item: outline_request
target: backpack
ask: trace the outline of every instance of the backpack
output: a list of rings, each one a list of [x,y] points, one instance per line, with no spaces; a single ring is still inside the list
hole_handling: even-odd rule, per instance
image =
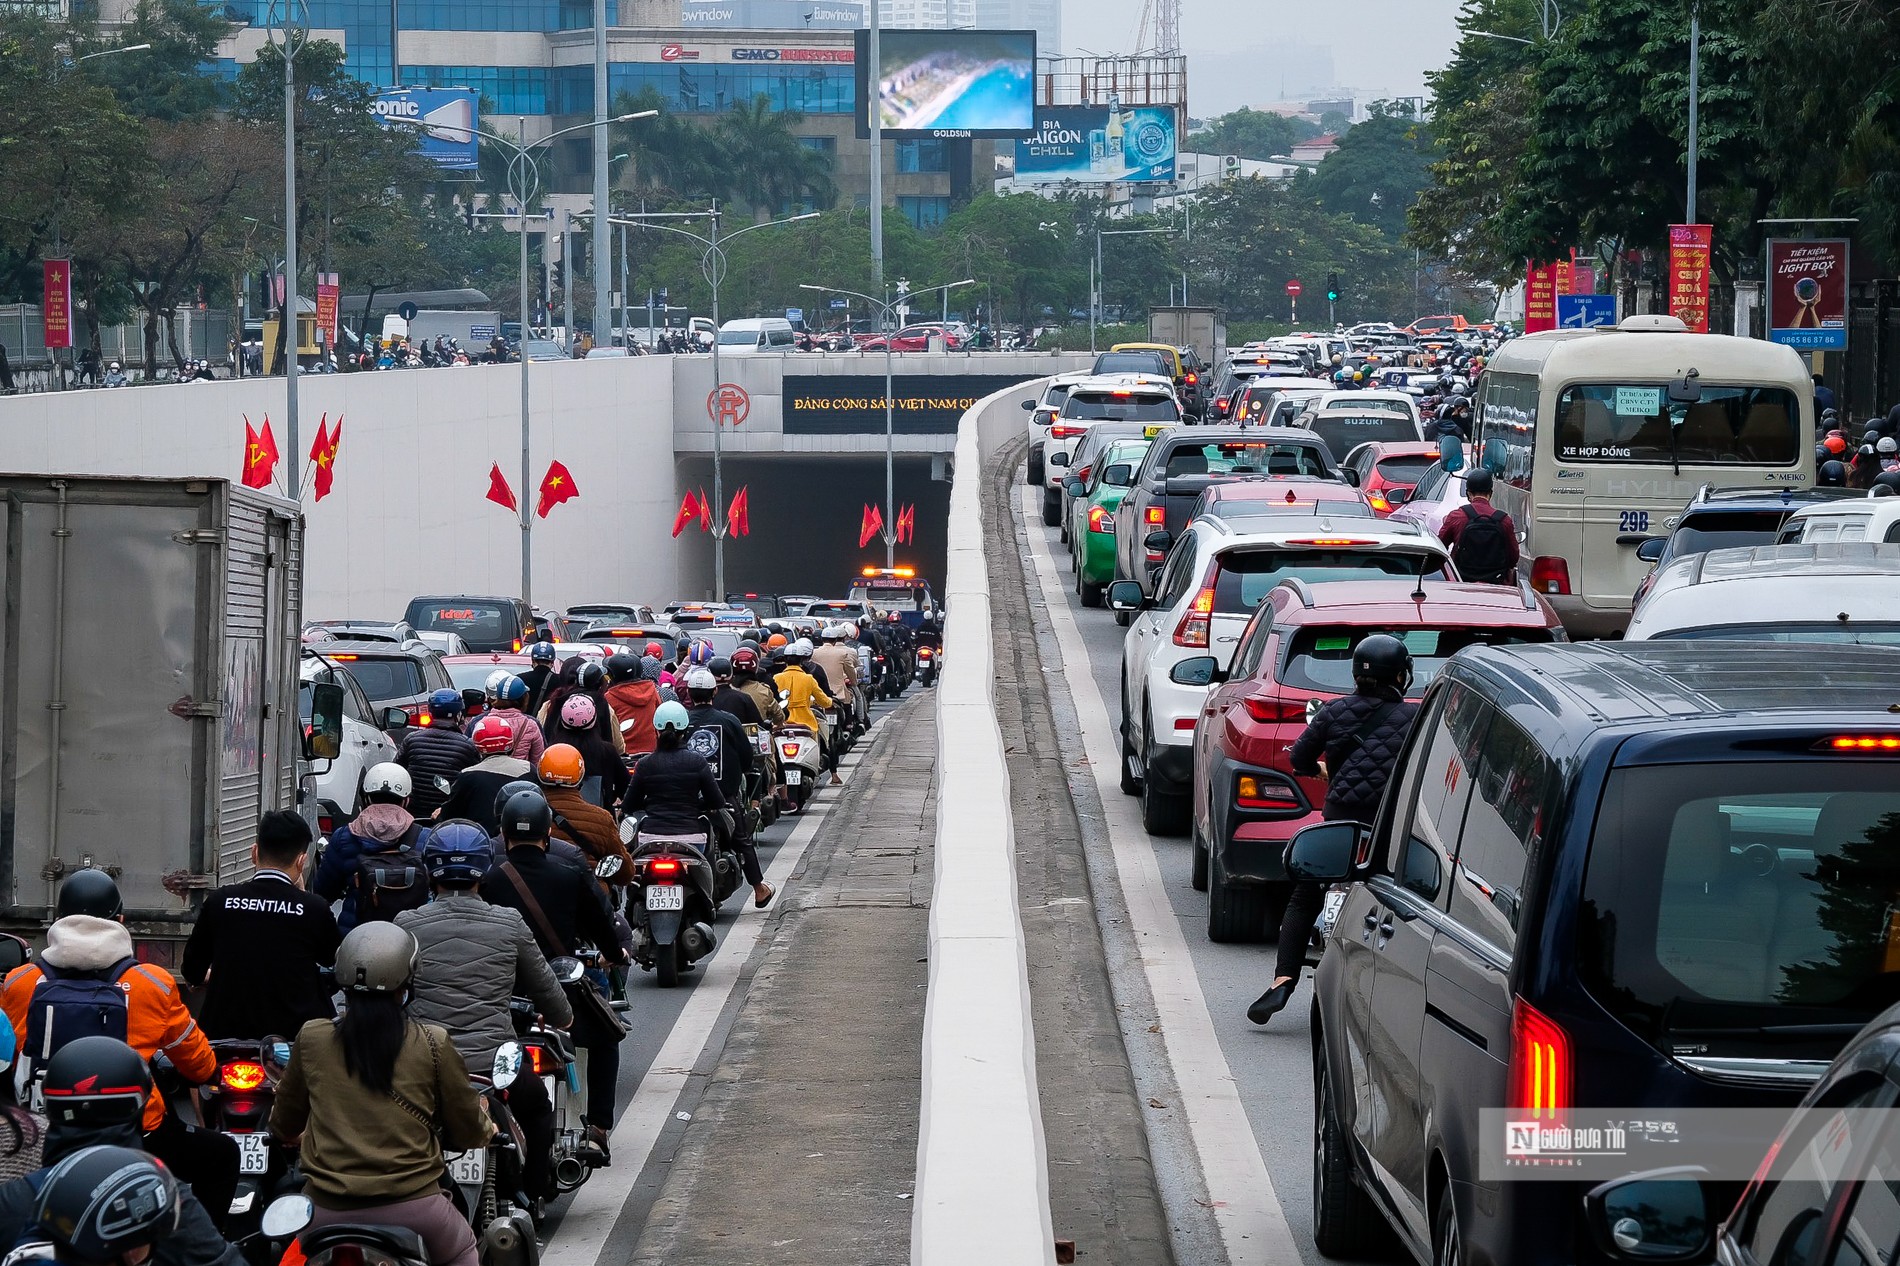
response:
[[[105,1035],[125,1042],[128,1032],[129,994],[119,983],[121,977],[138,966],[135,959],[126,957],[101,970],[64,970],[43,961],[39,965],[42,978],[33,991],[28,1005],[26,1054],[39,1068],[68,1042],[83,1037]]]
[[[1507,582],[1511,567],[1511,557],[1508,515],[1495,509],[1489,514],[1481,514],[1467,505],[1465,509],[1466,521],[1451,551],[1451,557],[1461,577],[1467,581],[1498,584]]]
[[[720,724],[712,723],[698,727],[689,733],[685,744],[686,748],[706,759],[712,769],[715,779],[722,787],[726,785],[725,778],[724,730]]]
[[[416,822],[394,847],[375,852],[365,851],[359,855],[355,880],[356,899],[355,908],[357,925],[377,921],[391,921],[401,912],[416,909],[427,903],[430,893],[429,875],[420,854],[428,833]]]

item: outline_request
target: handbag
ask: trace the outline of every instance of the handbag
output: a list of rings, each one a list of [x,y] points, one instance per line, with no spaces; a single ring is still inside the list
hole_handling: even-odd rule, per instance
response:
[[[580,981],[563,986],[577,1018],[585,1013],[597,1028],[617,1042],[629,1032],[629,1027],[593,986],[584,978]],[[511,861],[500,867],[498,872],[508,880],[524,903],[544,952],[561,950],[565,948],[553,931],[550,921]]]

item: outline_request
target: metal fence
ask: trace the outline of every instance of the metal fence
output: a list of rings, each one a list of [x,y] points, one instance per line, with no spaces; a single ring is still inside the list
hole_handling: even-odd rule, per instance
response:
[[[1840,367],[1829,375],[1845,419],[1864,419],[1884,412],[1900,400],[1900,358],[1895,354],[1900,345],[1900,279],[1878,279],[1856,284],[1850,290],[1848,314],[1848,347],[1845,353],[1829,356],[1829,363]]]
[[[44,343],[44,322],[39,308],[34,305],[0,305],[0,341],[14,370],[30,372],[48,370],[52,362]],[[220,364],[229,362],[230,312],[181,308],[174,317],[179,352],[184,358],[209,360]],[[129,367],[142,364],[144,356],[143,327],[138,321],[100,327],[102,363],[118,359]],[[163,322],[159,330],[158,358],[161,366],[171,365],[172,355]],[[84,338],[84,327],[77,327],[75,335]],[[78,348],[63,359],[70,361],[77,355]]]

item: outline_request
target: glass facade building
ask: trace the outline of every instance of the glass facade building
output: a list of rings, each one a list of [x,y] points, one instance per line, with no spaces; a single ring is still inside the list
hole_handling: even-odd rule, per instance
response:
[[[707,63],[691,65],[609,62],[610,102],[624,95],[637,97],[648,87],[657,92],[666,110],[683,113],[718,113],[763,94],[777,111],[793,110],[808,115],[851,115],[856,98],[854,73],[851,67],[772,67]],[[593,112],[593,83],[591,66],[567,66],[554,68],[554,114],[585,115]]]

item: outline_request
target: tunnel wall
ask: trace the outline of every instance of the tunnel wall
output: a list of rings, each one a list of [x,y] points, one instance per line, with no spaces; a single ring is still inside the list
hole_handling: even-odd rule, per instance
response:
[[[1055,1256],[1024,935],[1018,901],[1010,784],[995,707],[995,667],[981,488],[985,467],[1025,424],[1021,402],[1038,392],[1040,381],[993,394],[966,413],[958,430],[949,519],[945,589],[949,611],[937,705],[938,800],[920,1122],[911,1259],[916,1266],[1043,1266]]]

